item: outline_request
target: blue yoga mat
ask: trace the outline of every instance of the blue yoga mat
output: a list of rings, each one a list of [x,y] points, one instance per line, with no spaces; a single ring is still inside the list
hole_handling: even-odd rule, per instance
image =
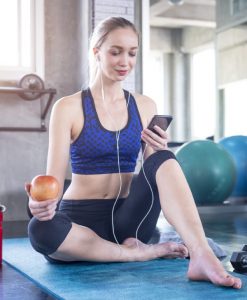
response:
[[[157,299],[188,299],[192,300],[211,299],[232,299],[236,300],[241,299],[247,299],[247,277],[239,275],[243,279],[244,286],[241,290],[237,290],[215,286],[207,282],[192,282],[187,279],[186,274],[188,264],[188,260],[183,259],[169,260],[157,260],[145,262],[123,263],[78,263],[70,265],[56,265],[50,264],[39,254],[34,251],[31,246],[28,239],[24,238],[17,239],[5,239],[3,245],[3,253],[4,261],[13,267],[40,287],[47,292],[60,299],[73,300],[82,299],[105,300],[116,299],[120,300]]]

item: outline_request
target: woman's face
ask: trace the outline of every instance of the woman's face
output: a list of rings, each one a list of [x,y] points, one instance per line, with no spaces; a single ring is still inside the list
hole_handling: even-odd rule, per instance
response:
[[[98,50],[96,54],[99,62],[100,70],[105,76],[114,81],[121,81],[125,79],[134,67],[136,63],[136,58],[138,47],[138,37],[136,33],[130,28],[119,28],[109,33],[105,41]]]

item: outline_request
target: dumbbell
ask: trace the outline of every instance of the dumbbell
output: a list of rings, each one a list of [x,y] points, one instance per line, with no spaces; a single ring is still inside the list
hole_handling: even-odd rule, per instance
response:
[[[231,257],[230,261],[234,269],[239,272],[243,273],[247,273],[247,245],[243,245],[245,246],[241,249],[243,250],[238,252],[233,252]]]

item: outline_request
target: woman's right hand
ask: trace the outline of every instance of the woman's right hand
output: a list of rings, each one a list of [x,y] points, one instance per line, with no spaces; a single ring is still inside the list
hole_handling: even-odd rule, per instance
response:
[[[30,189],[31,185],[30,183],[26,183],[25,185],[25,189],[27,194],[29,197],[29,201],[28,205],[31,212],[34,217],[41,221],[46,221],[51,220],[54,216],[56,212],[56,208],[59,200],[57,199],[51,199],[43,201],[37,201],[32,199],[30,193]]]

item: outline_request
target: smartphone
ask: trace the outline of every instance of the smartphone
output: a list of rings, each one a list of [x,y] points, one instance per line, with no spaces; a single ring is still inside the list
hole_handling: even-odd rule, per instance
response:
[[[170,124],[173,118],[171,115],[154,115],[148,126],[148,130],[149,129],[155,133],[159,135],[155,129],[154,128],[155,125],[159,126],[159,127],[165,131],[166,131]]]

